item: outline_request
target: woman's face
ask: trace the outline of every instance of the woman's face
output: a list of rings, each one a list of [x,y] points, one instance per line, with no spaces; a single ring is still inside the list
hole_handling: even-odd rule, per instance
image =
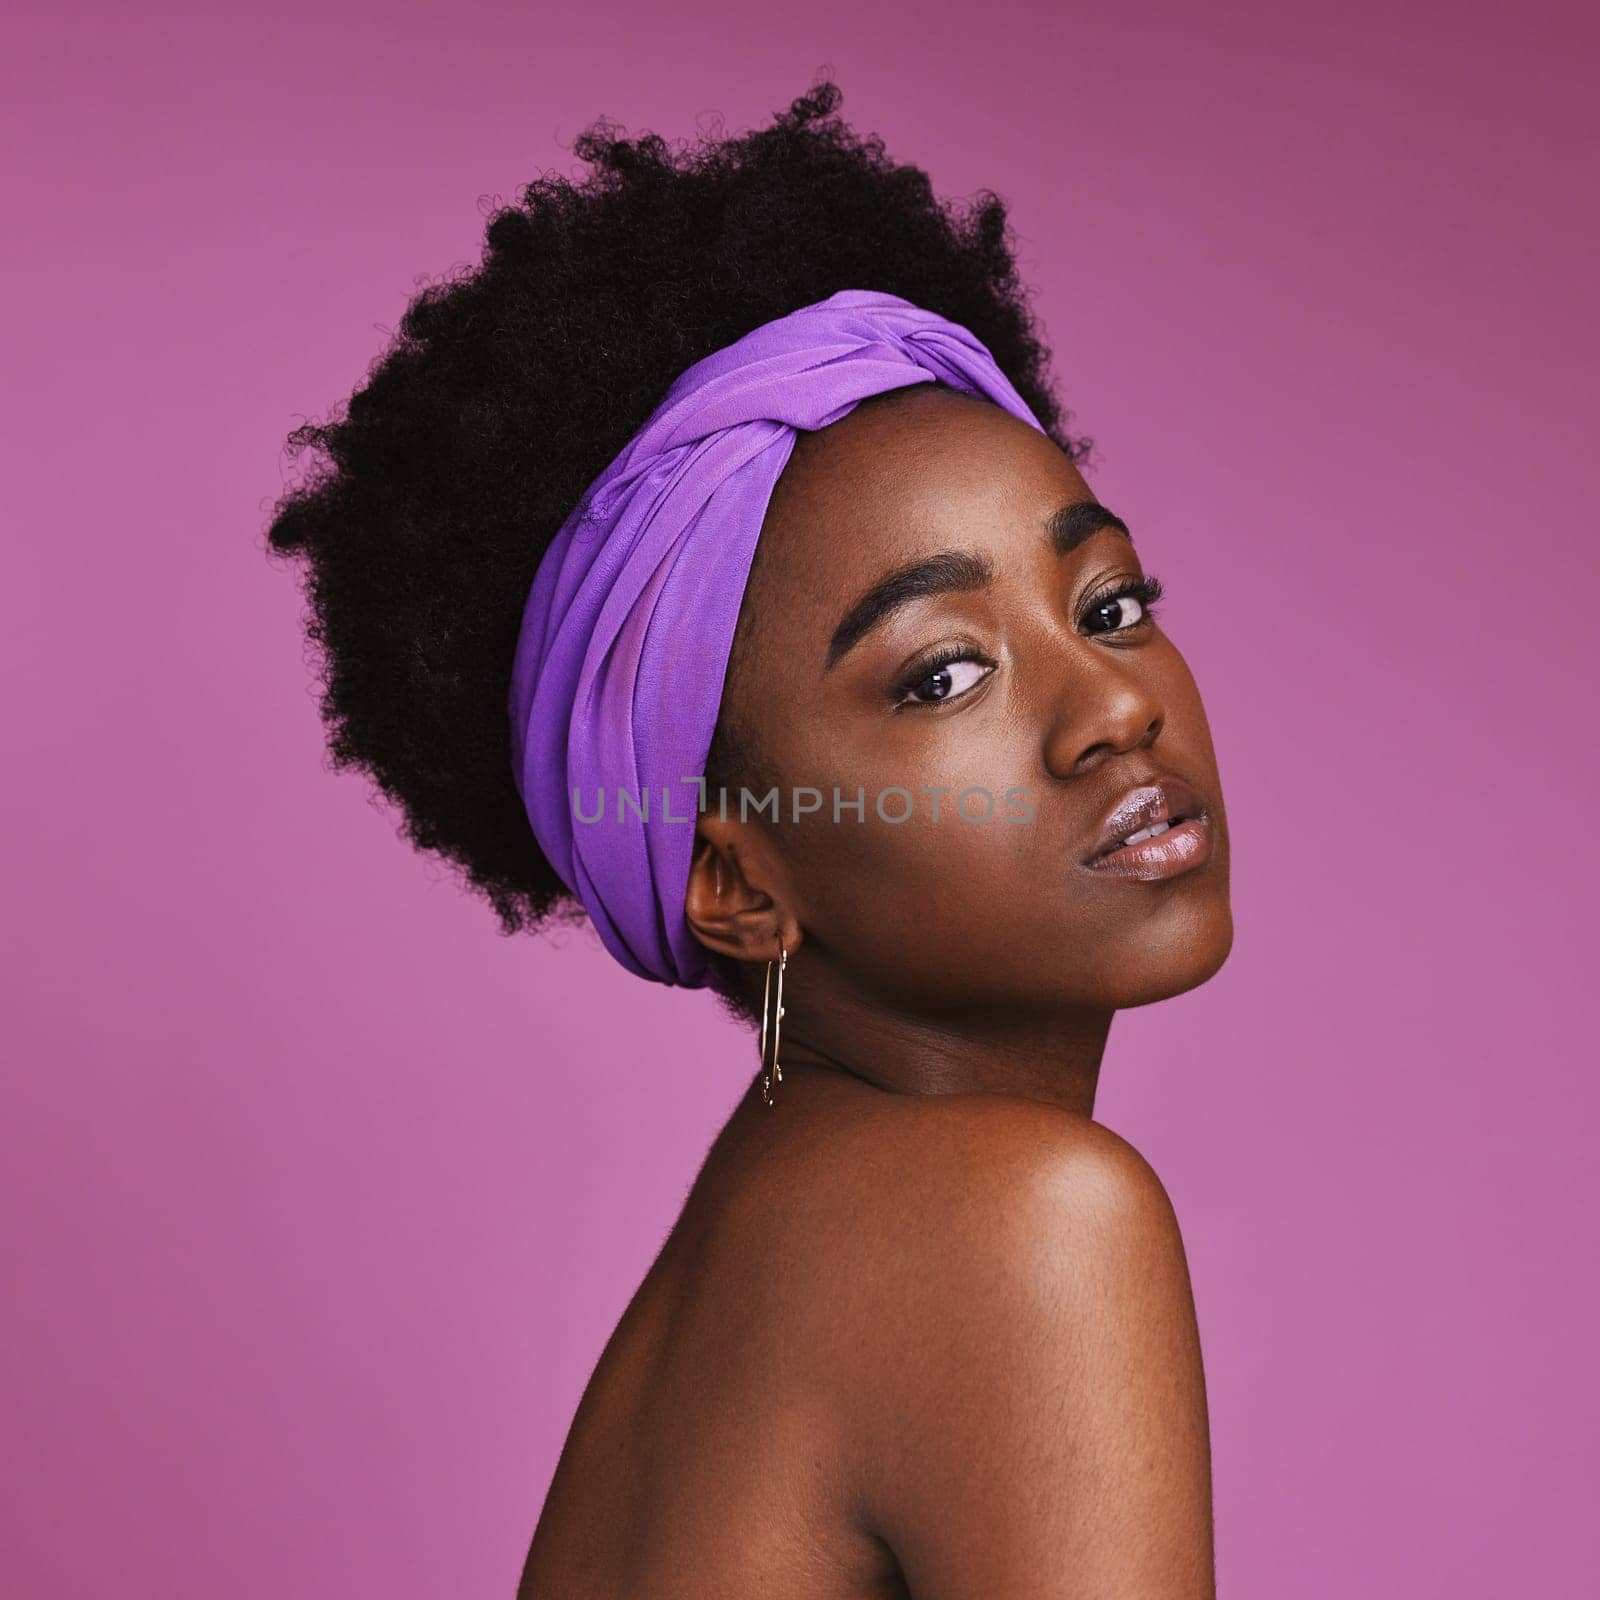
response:
[[[992,1006],[1127,1008],[1201,984],[1223,964],[1232,941],[1227,825],[1207,717],[1183,656],[1135,599],[1105,600],[1145,576],[1133,542],[1104,514],[1068,457],[1048,438],[990,403],[928,384],[865,403],[826,430],[801,434],[771,501],[746,599],[757,625],[738,651],[723,710],[749,732],[765,760],[753,803],[775,784],[780,808],[735,824],[739,798],[730,796],[728,829],[742,868],[800,928],[802,961],[861,995],[926,1016]],[[1152,848],[1166,860],[1130,873],[1087,865],[1108,815],[1129,791],[1167,780],[1188,784],[1205,816]],[[776,950],[732,951],[764,960]]]

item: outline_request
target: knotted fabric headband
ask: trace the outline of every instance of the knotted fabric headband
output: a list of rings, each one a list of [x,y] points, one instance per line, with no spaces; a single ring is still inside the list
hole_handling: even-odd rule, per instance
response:
[[[633,973],[662,982],[703,988],[713,976],[710,956],[688,928],[684,908],[704,766],[715,730],[738,613],[770,498],[801,429],[820,431],[870,395],[935,381],[987,399],[1045,432],[984,345],[968,330],[891,293],[846,289],[758,327],[682,371],[652,415],[588,489],[542,558],[524,611],[509,696],[515,779],[541,851],[586,909],[607,949]]]

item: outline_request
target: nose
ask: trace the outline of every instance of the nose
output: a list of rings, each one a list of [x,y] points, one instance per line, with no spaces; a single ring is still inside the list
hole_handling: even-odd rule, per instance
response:
[[[1111,758],[1153,744],[1165,722],[1165,709],[1152,671],[1138,659],[1143,652],[1123,652],[1078,638],[1067,647],[1047,716],[1043,755],[1046,771],[1057,778],[1075,778]]]

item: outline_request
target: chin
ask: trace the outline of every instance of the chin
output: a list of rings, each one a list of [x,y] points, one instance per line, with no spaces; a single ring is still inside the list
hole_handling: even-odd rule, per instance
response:
[[[1225,901],[1218,910],[1207,915],[1200,926],[1187,929],[1184,936],[1163,940],[1158,948],[1145,951],[1127,997],[1113,1001],[1115,1010],[1155,1003],[1193,990],[1212,978],[1224,965],[1232,947],[1234,931],[1231,910]]]

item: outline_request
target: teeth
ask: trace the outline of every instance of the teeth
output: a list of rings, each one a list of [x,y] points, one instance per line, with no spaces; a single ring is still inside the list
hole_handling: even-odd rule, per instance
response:
[[[1147,828],[1136,832],[1128,836],[1119,848],[1135,845],[1145,840],[1156,836],[1170,828],[1173,824],[1169,822],[1159,822]]]

